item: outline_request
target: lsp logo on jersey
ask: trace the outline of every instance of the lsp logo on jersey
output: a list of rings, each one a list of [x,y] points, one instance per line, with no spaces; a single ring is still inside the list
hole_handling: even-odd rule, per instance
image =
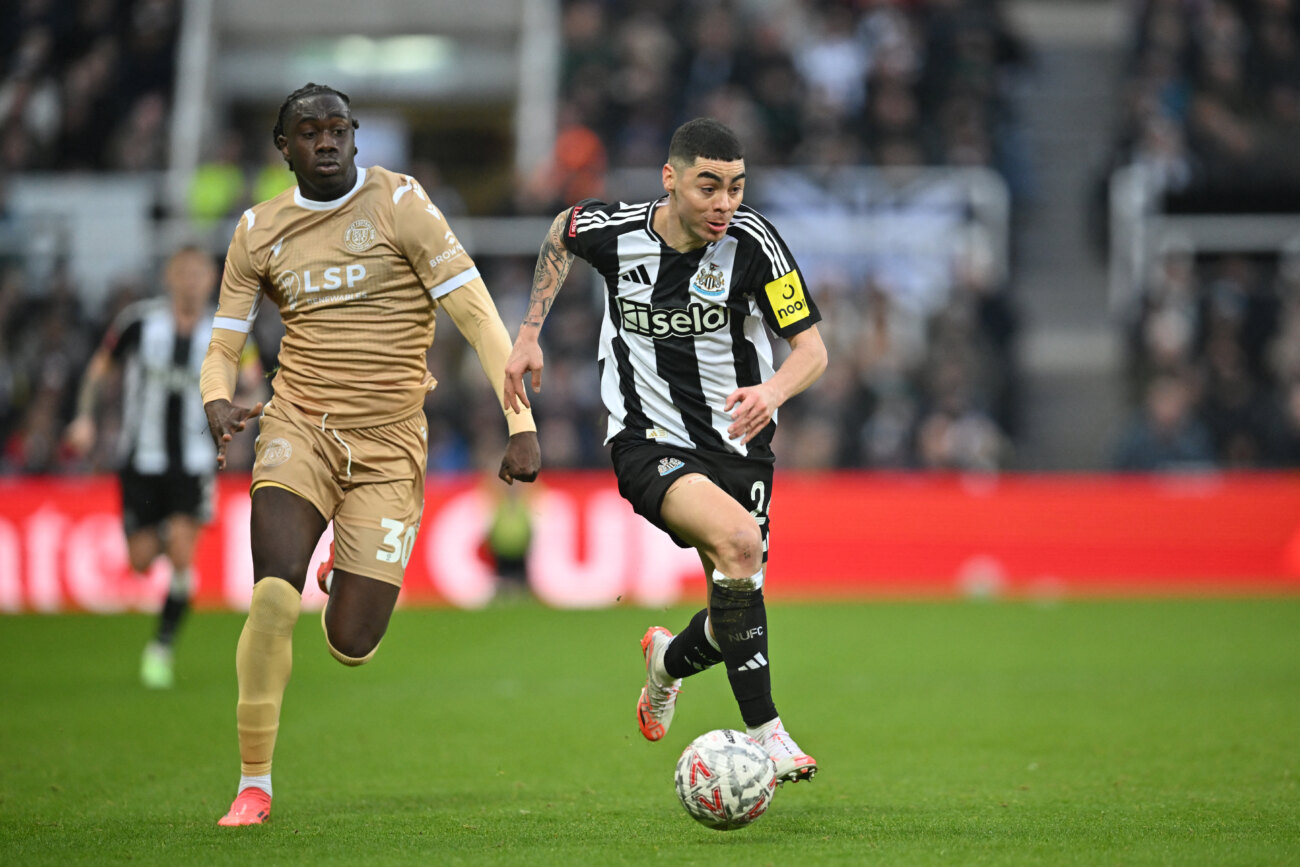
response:
[[[352,223],[344,233],[344,243],[346,248],[353,253],[360,253],[369,249],[375,244],[377,237],[377,231],[374,225],[368,219],[362,218]]]
[[[691,287],[701,295],[712,299],[722,297],[726,292],[726,280],[724,271],[717,265],[711,262],[703,264],[692,280]]]
[[[318,293],[324,290],[335,290],[345,286],[351,290],[366,277],[366,268],[360,264],[350,264],[346,266],[328,267],[314,276],[311,270],[305,270],[300,277],[297,272],[290,270],[283,271],[276,278],[283,298],[287,301],[290,310],[295,310],[303,293]]]
[[[778,279],[765,285],[765,292],[776,316],[778,326],[783,327],[809,316],[809,308],[799,276],[795,270]]]

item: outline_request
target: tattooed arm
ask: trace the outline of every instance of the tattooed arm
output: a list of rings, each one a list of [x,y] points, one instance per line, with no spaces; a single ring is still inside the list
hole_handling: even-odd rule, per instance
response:
[[[524,375],[531,371],[531,383],[534,392],[540,391],[543,357],[539,342],[540,329],[571,267],[574,257],[564,244],[562,235],[571,211],[567,210],[560,213],[553,222],[541,247],[535,271],[527,310],[505,367],[504,402],[513,410],[531,406],[523,384]]]

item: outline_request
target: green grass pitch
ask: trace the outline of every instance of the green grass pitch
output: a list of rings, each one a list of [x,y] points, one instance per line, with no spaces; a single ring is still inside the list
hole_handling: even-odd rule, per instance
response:
[[[147,693],[136,683],[137,662],[153,621],[140,615],[0,618],[0,864],[122,863],[167,864],[762,864],[1300,864],[1300,599],[1159,601],[770,604],[775,696],[791,731],[822,765],[814,782],[782,787],[768,813],[750,828],[722,834],[692,823],[675,799],[671,773],[681,748],[703,730],[740,725],[721,670],[686,681],[672,730],[662,744],[646,744],[637,733],[633,709],[642,674],[638,638],[652,622],[680,629],[690,609],[574,612],[523,604],[475,611],[399,610],[375,662],[356,670],[340,667],[325,652],[316,613],[301,617],[276,755],[274,816],[267,827],[222,830],[214,824],[233,796],[238,773],[233,656],[242,616],[201,612],[190,619],[178,650],[178,687],[167,693]]]

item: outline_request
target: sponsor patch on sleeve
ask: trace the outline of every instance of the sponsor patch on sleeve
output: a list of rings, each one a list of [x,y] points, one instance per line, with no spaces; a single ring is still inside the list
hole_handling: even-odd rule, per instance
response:
[[[576,224],[579,213],[583,208],[580,206],[574,206],[571,211],[571,215],[569,220],[567,233],[568,237],[572,238],[576,237],[576,233],[577,229]]]
[[[797,271],[793,271],[765,285],[765,291],[776,316],[778,327],[783,328],[808,316],[810,309]]]

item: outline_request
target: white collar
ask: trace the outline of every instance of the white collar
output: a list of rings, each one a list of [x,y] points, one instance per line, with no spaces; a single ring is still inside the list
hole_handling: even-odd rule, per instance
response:
[[[355,195],[365,182],[367,169],[363,167],[357,167],[357,178],[353,187],[341,197],[328,201],[319,201],[307,199],[303,197],[299,188],[295,186],[294,193],[294,200],[297,205],[309,210],[320,211],[326,211],[334,209],[342,205]]]

